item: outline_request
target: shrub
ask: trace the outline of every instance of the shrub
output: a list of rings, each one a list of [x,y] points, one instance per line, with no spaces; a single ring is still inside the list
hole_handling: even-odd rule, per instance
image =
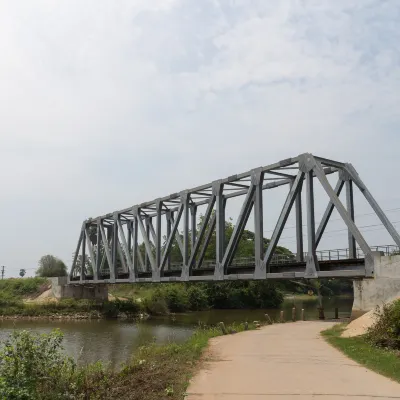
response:
[[[180,284],[168,284],[161,288],[160,289],[161,297],[164,297],[168,307],[171,312],[181,312],[186,311],[190,309],[190,304],[188,294],[184,286]]]
[[[154,293],[150,298],[145,300],[144,304],[146,309],[149,314],[154,315],[164,315],[169,313],[168,305],[167,304],[164,297],[161,297],[158,293]]]
[[[204,310],[209,308],[208,298],[207,293],[203,286],[198,285],[194,284],[192,285],[188,285],[187,289],[187,293],[190,306],[190,309],[195,311],[200,310]]]
[[[367,339],[373,344],[380,347],[385,347],[395,349],[400,349],[400,300],[399,300],[390,304],[386,304],[380,308],[378,307],[376,311],[376,320],[372,327],[369,328],[367,334]]]
[[[10,337],[4,344],[0,351],[0,398],[5,399],[25,400],[46,399],[62,399],[73,398],[73,388],[70,383],[70,379],[76,368],[74,361],[63,354],[61,344],[63,337],[61,331],[56,330],[48,334],[39,334],[26,331],[14,331]]]

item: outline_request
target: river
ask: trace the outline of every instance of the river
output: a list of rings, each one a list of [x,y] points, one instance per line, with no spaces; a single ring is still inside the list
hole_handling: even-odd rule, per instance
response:
[[[281,309],[271,309],[269,310],[213,310],[183,314],[176,314],[165,317],[152,318],[142,322],[137,322],[114,320],[79,320],[75,321],[17,320],[0,320],[0,342],[4,341],[14,329],[27,329],[42,333],[58,328],[64,333],[64,345],[66,352],[80,363],[89,363],[101,360],[115,367],[129,360],[133,352],[139,347],[154,341],[158,343],[181,342],[188,338],[199,324],[214,325],[221,321],[227,324],[258,320],[265,320],[266,312],[272,319],[278,319]],[[316,299],[292,298],[286,298],[281,307],[285,312],[286,319],[290,320],[293,303],[296,307],[298,318],[300,318],[301,308],[305,309],[306,320],[317,319],[317,303]],[[335,306],[339,308],[339,318],[350,317],[353,299],[349,297],[325,297],[323,301],[326,318],[333,318]]]

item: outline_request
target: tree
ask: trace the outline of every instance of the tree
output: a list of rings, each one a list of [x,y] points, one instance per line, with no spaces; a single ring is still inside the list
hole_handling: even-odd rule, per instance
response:
[[[62,260],[52,255],[44,255],[39,261],[39,266],[36,272],[36,276],[46,277],[50,277],[67,276],[67,267]]]
[[[26,273],[26,270],[24,269],[20,269],[19,275],[21,276],[19,277],[24,277]]]
[[[254,232],[244,229],[240,237],[234,257],[237,258],[249,258],[254,257],[255,237]],[[204,260],[215,260],[216,256],[216,231],[214,226],[211,238],[206,250]],[[171,245],[171,262],[182,262],[182,255],[176,238]],[[227,245],[233,233],[235,226],[231,221],[225,221],[225,244]],[[286,247],[277,246],[275,250],[275,254],[285,255],[288,257],[293,257],[293,254]],[[204,220],[204,216],[200,216],[200,220],[197,226],[196,233],[197,238]],[[268,238],[263,238],[264,252],[265,252],[270,241]],[[176,236],[178,234],[183,241],[183,234],[177,232]],[[167,240],[165,236],[163,246],[164,248]],[[206,231],[208,231],[210,227],[210,223],[209,222]],[[202,245],[205,240],[203,236]],[[189,238],[191,236],[189,230]]]

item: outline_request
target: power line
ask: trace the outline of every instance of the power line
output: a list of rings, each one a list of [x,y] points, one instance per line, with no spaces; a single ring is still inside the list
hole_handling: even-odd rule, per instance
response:
[[[2,266],[1,269],[1,275],[2,279],[1,277],[2,281],[4,278],[5,270],[5,266]]]
[[[322,238],[329,237],[333,237],[340,233],[344,231],[347,231],[347,227],[346,229],[344,229],[328,231],[325,232]],[[381,227],[377,229],[366,229],[361,232],[363,233],[368,232],[379,231],[377,230],[387,229],[383,226],[380,225],[383,225],[384,224],[375,224],[371,225],[367,225],[359,228],[372,227],[374,227],[381,226]],[[292,236],[290,237],[286,237],[280,238],[280,240],[287,239],[291,239],[296,238],[296,236]],[[325,233],[334,233],[331,235],[325,235]],[[396,221],[392,223],[395,224],[400,222],[400,221]],[[290,243],[293,243],[297,241],[291,240]],[[307,236],[304,232],[303,235],[305,237]]]

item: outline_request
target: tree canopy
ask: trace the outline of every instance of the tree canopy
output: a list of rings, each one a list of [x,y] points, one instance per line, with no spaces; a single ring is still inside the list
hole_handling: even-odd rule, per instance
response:
[[[45,255],[39,260],[38,267],[36,271],[36,275],[42,277],[50,277],[67,276],[67,267],[63,261],[56,257],[52,255]]]

